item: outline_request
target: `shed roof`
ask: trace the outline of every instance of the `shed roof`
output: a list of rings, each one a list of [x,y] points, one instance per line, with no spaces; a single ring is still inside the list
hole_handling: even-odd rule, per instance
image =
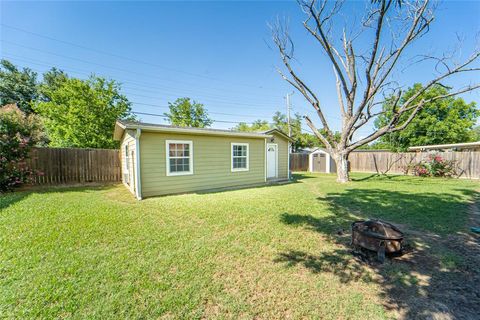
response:
[[[295,140],[287,135],[287,134],[280,130],[276,128],[272,128],[274,129],[267,130],[262,132],[262,133],[267,134],[277,133],[278,134],[285,138],[285,139],[290,141],[292,142]]]
[[[123,132],[128,129],[140,129],[145,131],[156,132],[174,133],[202,135],[231,136],[251,138],[259,138],[263,139],[272,137],[272,133],[277,133],[288,140],[292,140],[288,136],[278,129],[274,129],[262,132],[245,132],[230,130],[206,128],[202,128],[184,127],[168,125],[147,123],[132,121],[117,120],[114,131],[114,140],[119,140],[123,137]]]

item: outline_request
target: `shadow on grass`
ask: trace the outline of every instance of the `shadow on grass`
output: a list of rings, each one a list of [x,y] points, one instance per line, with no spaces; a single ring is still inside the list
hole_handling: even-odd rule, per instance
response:
[[[458,190],[458,194],[418,193],[408,193],[375,189],[348,189],[341,193],[331,193],[318,199],[330,207],[331,216],[320,216],[285,213],[280,217],[282,222],[293,227],[305,228],[318,233],[337,245],[338,249],[322,252],[307,252],[294,249],[279,253],[274,262],[283,263],[287,267],[302,267],[314,273],[331,273],[342,283],[357,282],[374,282],[380,285],[380,297],[384,302],[384,306],[395,311],[397,316],[409,319],[436,318],[446,318],[473,319],[477,317],[480,300],[478,293],[478,283],[480,283],[480,247],[478,239],[473,239],[467,234],[451,234],[464,228],[468,217],[468,199],[478,198],[479,192],[464,189]],[[373,217],[404,224],[402,227],[406,233],[408,249],[403,256],[392,257],[383,265],[374,262],[366,263],[360,258],[353,255],[350,246],[350,224],[357,219]],[[409,231],[405,225],[411,226],[425,232]],[[340,230],[342,235],[336,234]]]
[[[472,199],[479,193],[475,191],[467,189],[458,189],[457,194],[421,192],[422,193],[413,193],[394,191],[390,191],[382,189],[348,189],[340,193],[330,193],[323,197],[319,197],[318,200],[328,203],[332,212],[337,218],[350,215],[352,214],[366,218],[380,218],[403,224],[407,224],[415,228],[431,232],[443,234],[457,232],[463,228],[468,218],[468,208],[469,204],[467,199]]]
[[[176,193],[147,197],[149,198],[166,197],[174,195],[193,194],[203,195],[206,194],[214,194],[219,193],[232,192],[240,190],[250,189],[255,190],[253,189],[273,188],[285,185],[299,183],[302,179],[313,178],[308,176],[298,175],[294,175],[291,180],[285,180],[269,181],[256,184],[248,185],[233,186],[229,187],[224,187],[209,189],[193,191]]]
[[[375,173],[368,176],[360,178],[353,178],[350,180],[359,182],[360,181],[365,181],[370,180],[375,178],[379,179],[383,179],[392,180],[398,178],[405,177],[404,175],[400,175],[398,174],[394,175],[390,174],[385,174]]]
[[[5,209],[14,204],[22,200],[30,194],[26,192],[7,192],[9,193],[4,193],[0,194],[0,210]]]
[[[288,267],[292,267],[300,265],[314,273],[323,273],[325,272],[333,274],[338,278],[340,282],[345,283],[362,280],[367,281],[371,281],[371,275],[366,268],[359,268],[347,258],[349,253],[346,249],[338,249],[331,252],[323,252],[319,254],[311,254],[301,251],[297,251],[293,250],[288,252],[281,253],[274,262],[284,263]]]
[[[296,172],[292,174],[292,180],[295,181],[300,181],[306,179],[316,178],[317,177],[313,176],[306,172]]]
[[[113,184],[103,185],[94,184],[90,185],[73,185],[41,186],[30,186],[17,190],[0,194],[0,210],[8,208],[10,206],[27,198],[31,195],[34,194],[61,193],[66,192],[94,192],[100,190],[106,190],[111,189],[117,186],[119,184]]]

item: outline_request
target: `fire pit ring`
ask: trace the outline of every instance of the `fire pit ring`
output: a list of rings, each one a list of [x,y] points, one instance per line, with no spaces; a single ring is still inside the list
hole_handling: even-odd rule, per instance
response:
[[[354,248],[358,248],[358,247],[377,252],[377,257],[380,262],[383,263],[385,258],[385,253],[394,253],[401,252],[404,235],[405,234],[392,224],[378,219],[372,219],[368,220],[361,220],[353,222],[351,226],[351,238],[352,236],[351,244]]]

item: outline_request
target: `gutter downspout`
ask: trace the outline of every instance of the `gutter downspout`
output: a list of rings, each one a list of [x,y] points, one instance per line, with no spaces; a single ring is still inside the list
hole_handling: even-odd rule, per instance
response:
[[[290,163],[291,150],[292,150],[291,146],[291,142],[289,140],[288,143],[288,149],[287,147],[288,155],[287,161],[288,175],[288,180],[291,180],[291,176]]]
[[[135,149],[136,161],[136,166],[135,171],[136,169],[136,176],[135,174],[136,180],[136,197],[138,200],[142,200],[141,182],[140,161],[140,143],[141,129],[137,127],[135,137],[136,144],[135,145],[136,151]]]

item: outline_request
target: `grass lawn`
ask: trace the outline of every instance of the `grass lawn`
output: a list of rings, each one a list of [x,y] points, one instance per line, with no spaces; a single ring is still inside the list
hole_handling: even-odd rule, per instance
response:
[[[136,201],[123,186],[59,189],[15,193],[0,196],[0,318],[260,318],[383,319],[444,312],[456,315],[456,307],[468,310],[470,305],[446,304],[445,310],[428,302],[443,283],[437,274],[442,273],[450,284],[469,275],[464,257],[455,249],[442,244],[441,240],[467,231],[470,202],[478,195],[479,181],[431,179],[398,176],[372,177],[366,174],[353,174],[354,181],[345,185],[336,184],[334,175],[313,175],[296,175],[296,182],[291,184],[213,193],[169,196]],[[428,270],[393,259],[382,266],[365,265],[353,258],[348,247],[349,237],[336,235],[340,228],[347,230],[353,220],[367,217],[380,217],[399,224],[413,232],[411,243],[419,257],[427,247],[435,262]],[[424,304],[412,308],[407,299],[424,300]],[[430,239],[414,235],[425,230]]]

